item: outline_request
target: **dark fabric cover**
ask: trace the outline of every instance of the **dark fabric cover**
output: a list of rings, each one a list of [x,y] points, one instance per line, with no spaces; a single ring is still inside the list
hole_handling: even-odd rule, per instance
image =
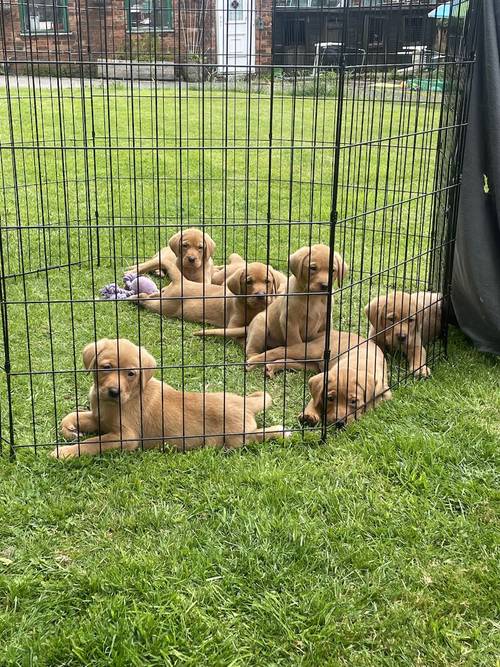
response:
[[[500,2],[496,0],[481,0],[482,9],[478,26],[476,61],[472,83],[470,103],[469,124],[467,132],[457,227],[452,286],[452,302],[458,325],[480,350],[500,355]]]

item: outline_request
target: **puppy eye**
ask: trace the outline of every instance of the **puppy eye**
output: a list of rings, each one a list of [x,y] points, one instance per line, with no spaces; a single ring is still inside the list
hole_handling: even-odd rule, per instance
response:
[[[349,404],[353,406],[357,405],[358,401],[356,398],[354,398],[349,400]]]
[[[394,319],[396,318],[392,317],[387,317],[387,319],[386,317],[387,321],[392,322],[394,322]]]
[[[183,248],[187,248],[189,247],[189,243],[187,242],[183,242],[182,245]]]
[[[253,278],[250,276],[246,278],[246,283],[249,284],[253,283]]]
[[[268,279],[266,279],[265,282],[266,285],[270,284],[272,282]]]
[[[100,367],[104,370],[111,370],[112,367],[111,364],[105,364]]]
[[[317,268],[316,265],[310,265],[310,271],[314,272]]]
[[[200,244],[199,246],[198,244],[198,248],[200,251],[203,247],[204,246]]]
[[[129,371],[128,373],[128,377],[133,377],[135,376],[135,372],[133,371]]]
[[[409,319],[408,317],[408,322],[411,323],[415,322],[415,318],[414,317],[410,317]]]
[[[335,394],[329,394],[327,398],[327,399],[329,402],[333,402],[336,398]]]

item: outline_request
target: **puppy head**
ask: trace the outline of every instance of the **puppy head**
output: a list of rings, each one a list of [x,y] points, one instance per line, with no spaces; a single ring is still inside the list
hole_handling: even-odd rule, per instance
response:
[[[361,387],[356,381],[356,373],[348,372],[345,368],[335,365],[329,372],[327,376],[327,394],[326,399],[327,423],[336,425],[340,428],[346,425],[350,420],[354,419],[364,399]],[[318,414],[323,416],[324,376],[322,372],[309,379],[309,388]]]
[[[215,249],[215,244],[209,235],[195,228],[190,228],[176,233],[169,241],[169,246],[180,261],[182,265],[183,269],[192,270],[201,268],[204,262],[211,258]]]
[[[124,403],[140,391],[141,384],[143,389],[152,377],[156,366],[155,359],[142,347],[140,348],[126,339],[102,339],[95,342],[90,343],[83,349],[83,360],[85,368],[95,374],[95,386],[101,401],[107,401]]]
[[[344,364],[331,368],[327,377],[327,422],[341,428],[358,418],[367,411],[383,400],[389,400],[392,396],[387,384],[387,370],[384,362],[383,370],[375,367],[361,370]],[[324,373],[320,373],[309,380],[309,386],[317,411],[321,416],[323,409]]]
[[[328,290],[329,278],[329,270],[330,250],[325,244],[317,244],[312,246],[302,247],[290,256],[289,261],[290,269],[305,292],[325,292]],[[336,252],[334,255],[333,268],[333,281],[340,285],[348,270],[348,268],[340,254]]]
[[[262,310],[271,303],[274,297],[278,292],[279,281],[278,276],[275,271],[271,267],[259,262],[254,262],[244,265],[239,269],[227,280],[226,284],[229,290],[234,294],[243,295],[247,295],[247,302],[249,306]]]
[[[365,308],[365,312],[376,333],[383,337],[383,343],[385,347],[395,349],[403,349],[411,348],[415,343],[418,327],[417,313],[418,307],[416,301],[411,295],[405,292],[395,291],[386,296],[382,295],[373,299]]]

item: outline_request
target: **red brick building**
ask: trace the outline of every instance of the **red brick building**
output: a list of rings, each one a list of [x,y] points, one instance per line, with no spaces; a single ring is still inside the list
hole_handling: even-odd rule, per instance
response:
[[[404,44],[432,45],[435,23],[426,13],[437,3],[420,0],[349,0],[349,26],[343,31],[344,0],[275,0],[273,10],[273,0],[0,0],[0,42],[3,65],[8,71],[25,71],[36,61],[36,75],[54,71],[57,62],[58,73],[79,76],[82,72],[115,77],[127,76],[127,71],[117,65],[102,67],[98,61],[113,61],[191,63],[190,67],[182,68],[184,75],[196,69],[196,62],[211,65],[222,73],[246,73],[249,66],[275,64],[313,64],[316,43],[337,43],[347,34],[347,46],[367,53],[384,63],[388,52],[397,53]],[[170,78],[158,66],[142,67],[140,78]],[[182,69],[170,67],[171,77]],[[132,76],[140,76],[137,68]]]
[[[29,63],[36,61],[38,73],[53,70],[57,61],[60,68],[76,76],[83,66],[86,70],[101,59],[114,60],[123,59],[142,62],[201,62],[235,71],[253,64],[270,64],[272,56],[272,19],[271,0],[254,0],[253,7],[250,0],[0,0],[0,51],[4,67],[11,71],[21,71]]]

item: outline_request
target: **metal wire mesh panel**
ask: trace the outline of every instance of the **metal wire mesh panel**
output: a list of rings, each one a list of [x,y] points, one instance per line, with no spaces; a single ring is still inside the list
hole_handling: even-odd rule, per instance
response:
[[[475,3],[455,0],[443,9],[419,0],[124,0],[0,0],[1,79],[0,84],[0,194],[1,292],[3,339],[0,438],[8,451],[43,448],[63,457],[115,448],[228,446],[312,431],[323,437],[391,397],[391,390],[409,379],[426,377],[445,352],[451,257],[473,54]]]

